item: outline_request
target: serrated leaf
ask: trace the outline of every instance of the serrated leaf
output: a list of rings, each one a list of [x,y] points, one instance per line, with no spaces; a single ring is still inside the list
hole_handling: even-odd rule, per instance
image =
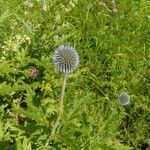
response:
[[[6,82],[4,82],[0,84],[0,95],[2,95],[2,96],[9,93],[13,91],[12,88],[13,87],[9,84],[10,85],[6,84]]]
[[[8,10],[4,12],[0,15],[0,23],[1,23],[7,19],[13,14],[8,11],[10,10]]]
[[[36,122],[40,124],[48,127],[49,126],[49,122],[48,121],[44,116],[44,115],[41,110],[37,108],[33,109],[33,106],[32,109],[28,110],[30,109],[25,110],[21,108],[14,108],[15,111],[22,114],[23,115],[31,119],[31,120],[35,120]]]
[[[69,120],[73,119],[73,118],[78,112],[81,108],[81,106],[82,108],[84,104],[85,105],[90,99],[91,101],[91,97],[89,96],[93,95],[91,93],[89,94],[81,99],[80,98],[79,102],[75,103],[75,104],[71,110],[70,111],[67,118]]]
[[[21,85],[17,85],[11,86],[12,85],[5,83],[7,82],[4,82],[0,84],[0,95],[3,95],[1,96],[8,94],[10,94],[12,92],[23,90],[25,89],[25,87]]]
[[[8,63],[1,63],[0,66],[0,74],[4,74],[15,73],[17,70],[14,68]]]

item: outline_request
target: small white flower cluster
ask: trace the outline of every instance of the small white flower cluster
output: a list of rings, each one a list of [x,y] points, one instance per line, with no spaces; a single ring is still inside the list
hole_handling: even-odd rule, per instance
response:
[[[78,2],[78,0],[70,0],[69,4],[66,6],[65,7],[62,3],[61,6],[61,7],[64,11],[65,10],[66,13],[70,12],[77,4]]]
[[[48,0],[43,0],[42,3],[42,7],[43,11],[47,11],[48,9]]]
[[[109,7],[109,3],[107,1],[101,0],[103,1],[99,1],[99,4],[104,7],[110,12],[117,13],[118,11],[117,7],[116,6],[116,0],[112,0],[110,5]],[[110,6],[111,6],[111,7],[110,8]]]
[[[112,12],[117,13],[118,11],[118,9],[116,7],[116,0],[112,0],[112,4],[113,8],[112,7]]]
[[[69,4],[66,6],[61,3],[60,5],[60,9],[58,10],[63,10],[63,13],[68,13],[69,12],[77,5],[78,1],[79,0],[70,0]],[[57,23],[61,22],[61,18],[62,14],[61,11],[58,11],[54,13],[56,14],[55,18],[55,22]]]
[[[8,40],[4,42],[4,46],[3,44],[1,48],[3,49],[2,53],[3,57],[7,55],[8,53],[9,55],[9,51],[17,52],[19,49],[20,47],[21,49],[21,44],[26,43],[24,42],[28,42],[30,45],[31,40],[29,36],[25,35],[21,35],[20,34],[10,37],[10,39],[8,39]]]
[[[40,3],[42,7],[43,11],[47,11],[48,10],[48,6],[49,2],[48,0],[43,0],[41,1],[42,0],[36,2],[40,2]],[[28,8],[33,8],[34,6],[33,0],[26,0],[24,3],[24,5]],[[26,12],[25,10],[25,14],[28,14],[27,10]]]
[[[25,6],[29,8],[32,8],[33,6],[33,4],[32,0],[26,0],[24,3]]]
[[[25,6],[29,8],[32,8],[33,6],[33,4],[32,0],[26,0],[24,3]]]

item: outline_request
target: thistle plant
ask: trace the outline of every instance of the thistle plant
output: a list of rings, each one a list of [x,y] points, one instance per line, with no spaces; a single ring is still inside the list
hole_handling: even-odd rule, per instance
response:
[[[125,105],[129,105],[130,101],[130,97],[127,93],[123,92],[118,96],[118,100],[120,104],[120,105],[127,106]]]
[[[56,68],[56,69],[64,75],[63,83],[62,88],[60,103],[60,113],[56,121],[52,130],[51,135],[54,135],[57,128],[59,124],[60,118],[61,120],[61,115],[63,114],[64,108],[63,102],[65,91],[66,84],[68,73],[69,73],[75,70],[77,67],[79,63],[79,56],[75,49],[75,48],[72,47],[68,45],[66,46],[62,45],[58,47],[55,51],[53,57],[53,61]]]

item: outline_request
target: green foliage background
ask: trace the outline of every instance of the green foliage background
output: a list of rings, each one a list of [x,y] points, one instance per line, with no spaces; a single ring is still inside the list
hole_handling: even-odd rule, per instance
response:
[[[35,0],[31,1],[17,0],[0,0],[0,101],[0,150],[6,150],[10,149],[23,150],[85,150],[127,150],[131,149],[140,150],[146,150],[150,149],[150,112],[149,108],[150,104],[150,11],[150,2],[147,0],[121,0],[116,1],[116,7],[119,12],[113,12],[113,6],[111,1],[89,0],[65,0],[61,1],[57,0]],[[51,137],[51,132],[52,128],[59,112],[59,103],[62,81],[62,75],[55,71],[52,61],[52,56],[55,49],[62,44],[70,44],[76,48],[80,56],[80,64],[78,69],[74,73],[69,75],[64,102],[65,106],[65,112],[55,135]],[[124,107],[118,105],[117,98],[121,91],[125,91],[131,96],[131,105]],[[35,78],[32,77],[29,70],[36,67],[39,71],[39,75]]]

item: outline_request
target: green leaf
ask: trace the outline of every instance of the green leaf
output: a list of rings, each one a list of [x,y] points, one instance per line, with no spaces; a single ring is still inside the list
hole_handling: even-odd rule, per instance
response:
[[[73,108],[69,111],[69,113],[67,117],[68,121],[74,118],[74,117],[79,111],[88,101],[92,100],[92,94],[90,93],[84,97],[74,104]]]
[[[2,95],[2,96],[9,93],[13,91],[12,87],[9,83],[9,85],[5,83],[7,82],[2,82],[4,83],[1,83],[0,88],[0,95]]]
[[[13,14],[8,11],[10,10],[8,10],[4,12],[0,15],[0,23],[4,22],[5,20],[9,18],[9,17]]]
[[[111,146],[116,150],[132,150],[134,148],[124,145],[120,144],[116,144]]]
[[[29,138],[28,140],[24,135],[23,137],[19,138],[16,139],[16,150],[31,150],[31,143],[29,142]]]
[[[25,89],[25,87],[21,85],[17,85],[11,86],[12,85],[5,83],[7,82],[4,82],[0,84],[0,95],[3,95],[1,96],[8,94],[12,93],[10,92],[20,91]]]
[[[4,74],[15,73],[18,71],[14,68],[8,63],[3,62],[5,63],[0,63],[0,74]]]
[[[14,108],[14,112],[15,111],[22,114],[23,115],[31,119],[31,120],[35,120],[36,122],[40,124],[48,127],[49,126],[49,122],[48,121],[45,117],[45,114],[41,111],[43,110],[39,108],[41,107],[37,108],[33,107],[32,108],[25,110],[22,108]]]

